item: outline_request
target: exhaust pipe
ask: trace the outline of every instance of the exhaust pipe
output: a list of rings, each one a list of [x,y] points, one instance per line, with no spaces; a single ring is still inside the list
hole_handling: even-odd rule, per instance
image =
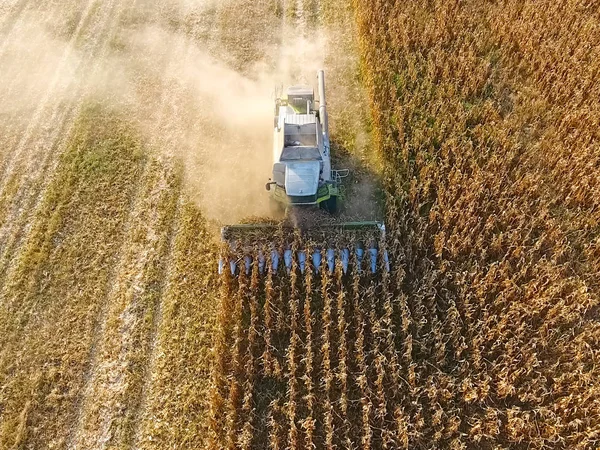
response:
[[[318,71],[318,78],[319,100],[319,112],[320,120],[322,124],[324,134],[329,137],[328,120],[325,90],[325,74],[323,70]]]

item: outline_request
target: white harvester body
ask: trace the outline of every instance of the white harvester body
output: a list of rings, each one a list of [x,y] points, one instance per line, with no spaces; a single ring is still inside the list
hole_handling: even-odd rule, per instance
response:
[[[340,178],[347,175],[347,171],[332,171],[324,72],[318,71],[318,89],[319,97],[316,101],[313,88],[309,86],[293,86],[288,89],[286,97],[277,99],[275,107],[273,158],[273,176],[266,188],[271,191],[273,199],[286,205],[315,205],[323,203],[334,213],[340,193]]]

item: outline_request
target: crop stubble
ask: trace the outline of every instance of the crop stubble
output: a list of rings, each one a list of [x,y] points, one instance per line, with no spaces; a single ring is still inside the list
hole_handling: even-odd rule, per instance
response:
[[[208,358],[204,365],[199,355],[210,352],[210,332],[204,324],[209,320],[211,305],[198,309],[196,295],[210,278],[209,263],[203,262],[198,284],[187,290],[178,279],[190,270],[191,260],[203,255],[211,261],[211,244],[198,211],[182,197],[182,171],[169,153],[149,154],[149,148],[164,148],[168,142],[143,142],[134,119],[127,119],[118,106],[110,105],[112,99],[97,95],[95,72],[115,46],[123,21],[135,16],[140,3],[89,2],[68,40],[63,59],[77,53],[79,73],[64,71],[74,95],[64,97],[62,82],[53,84],[31,111],[34,120],[23,126],[16,118],[8,124],[21,127],[20,143],[3,134],[8,151],[3,159],[3,235],[2,322],[0,366],[0,448],[81,448],[141,446],[148,433],[155,434],[155,417],[149,417],[152,427],[145,426],[144,415],[151,411],[161,393],[163,378],[178,377],[178,386],[188,380],[194,387],[187,394],[202,399],[202,377],[188,372],[189,361],[164,375],[153,353],[169,346],[169,336],[185,343],[183,354],[193,351],[202,370],[208,373]],[[185,317],[174,319],[181,311],[170,307],[185,297]],[[204,340],[189,332],[206,327]],[[48,27],[55,25],[56,14],[47,14]],[[181,364],[176,348],[166,354]],[[176,131],[162,127],[166,140]],[[189,403],[178,395],[175,404]],[[192,245],[197,252],[185,253]],[[3,91],[11,100],[11,90]],[[55,79],[62,75],[60,66]]]

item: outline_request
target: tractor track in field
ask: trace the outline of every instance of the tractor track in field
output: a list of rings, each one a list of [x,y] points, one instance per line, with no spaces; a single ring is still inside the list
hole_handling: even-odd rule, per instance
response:
[[[133,364],[148,365],[151,359],[154,338],[160,319],[160,306],[172,251],[172,244],[177,224],[180,201],[180,190],[172,192],[165,178],[173,171],[168,166],[156,173],[156,166],[146,163],[138,191],[132,204],[130,217],[124,235],[125,247],[118,257],[119,261],[110,280],[112,286],[108,292],[92,348],[88,374],[74,431],[75,437],[67,448],[106,448],[112,445],[132,445],[128,436],[115,431],[114,424],[123,419],[124,411],[136,427],[149,375],[147,369],[141,369],[143,373],[140,381],[132,379],[128,368]],[[173,193],[173,202],[179,206],[166,223],[166,235],[159,228],[162,217],[157,209],[148,208],[148,202],[159,202],[161,197]],[[149,278],[148,271],[156,267],[158,272],[157,278]],[[144,317],[151,315],[151,326],[144,326]],[[135,243],[134,235],[144,235],[143,241]],[[155,292],[151,299],[147,298],[148,292]],[[147,250],[159,246],[155,251]]]
[[[162,298],[167,289],[170,277],[169,264],[173,259],[175,239],[178,231],[178,221],[181,217],[181,212],[182,202],[180,197],[177,202],[177,206],[168,239],[168,249],[165,257],[166,263],[164,266],[163,278],[159,288],[159,301],[156,302],[149,339],[147,352],[148,356],[143,372],[143,376],[142,387],[139,399],[134,412],[135,416],[134,425],[131,435],[132,448],[139,448],[143,438],[143,417],[148,400],[148,394],[152,387],[152,379],[157,359],[157,346],[158,336],[163,317]]]
[[[32,223],[45,197],[44,193],[50,184],[69,136],[82,105],[81,100],[90,86],[90,80],[99,69],[99,65],[108,48],[108,44],[124,7],[124,3],[109,2],[104,4],[104,8],[95,11],[100,15],[96,21],[89,22],[95,1],[90,1],[84,10],[77,28],[63,54],[63,61],[67,59],[72,52],[76,41],[87,34],[86,43],[87,53],[79,62],[78,70],[80,83],[71,85],[74,95],[69,100],[56,102],[52,90],[56,87],[56,83],[52,83],[46,94],[36,108],[36,112],[23,137],[8,162],[3,179],[13,175],[20,166],[25,166],[24,178],[15,197],[11,200],[12,206],[10,214],[3,217],[4,221],[2,228],[2,279],[9,275],[18,260],[10,255],[18,252],[22,242],[26,242],[28,233],[32,230]],[[49,131],[48,135],[39,136],[40,123],[49,118],[49,123],[40,128]],[[56,69],[55,82],[61,75],[61,66]],[[94,355],[95,346],[93,345],[89,355]]]
[[[305,5],[304,0],[295,0],[295,18],[293,25],[295,32],[294,34],[300,36],[303,42],[299,49],[300,53],[298,57],[299,65],[298,69],[299,73],[298,82],[302,84],[311,84],[312,80],[308,77],[312,74],[307,74],[304,69],[309,61],[308,60],[309,56],[307,53],[306,45],[303,43],[308,41],[309,37],[308,29],[307,16],[308,11],[305,11]]]
[[[137,304],[150,287],[144,280],[144,273],[149,263],[142,247],[125,251],[126,262],[121,261],[120,268],[116,273],[117,280],[121,278],[121,272],[128,274],[122,284],[133,284],[125,289],[131,293],[129,302],[106,311],[103,317],[103,325],[96,341],[104,349],[95,351],[96,356],[90,365],[94,371],[88,382],[85,396],[90,406],[82,410],[75,442],[83,442],[82,448],[93,448],[100,443],[102,448],[112,445],[128,445],[136,449],[143,438],[143,416],[148,394],[152,389],[152,378],[155,363],[158,334],[162,321],[162,297],[169,279],[169,270],[182,202],[180,192],[175,199],[177,206],[168,228],[164,253],[158,256],[161,275],[155,281],[158,285],[155,299],[148,305]],[[166,174],[174,172],[173,162],[178,152],[177,148],[182,136],[181,124],[184,118],[179,103],[186,95],[185,88],[178,79],[167,80],[163,84],[149,148],[156,153]],[[192,45],[188,43],[170,53],[163,73],[172,74],[182,65],[186,67],[192,55]],[[114,424],[122,419],[124,405],[128,405],[126,415],[133,425],[129,436],[115,436]],[[134,355],[134,351],[143,352],[143,362],[140,367],[140,380],[131,380],[131,375],[127,369],[135,357],[139,365],[140,355]],[[106,321],[115,319],[117,312],[120,325],[119,335],[107,334]],[[133,207],[135,217],[147,209],[140,198]],[[153,213],[145,235],[151,235],[157,218]],[[146,329],[139,329],[145,315],[151,315],[151,323]],[[142,340],[141,349],[133,349],[130,343],[136,337]],[[167,188],[161,174],[157,189],[164,192]],[[107,297],[113,299],[121,289],[117,289]],[[101,406],[97,406],[98,398],[104,399]],[[148,175],[143,175],[140,180],[145,180]],[[135,252],[129,256],[128,251]],[[112,346],[116,352],[110,350]]]
[[[10,297],[3,292],[9,287],[3,280],[13,277],[13,273],[18,266],[21,243],[26,242],[28,233],[33,229],[37,212],[45,199],[43,193],[50,184],[57,166],[60,154],[64,149],[60,144],[66,141],[74,124],[75,112],[81,105],[73,103],[66,107],[62,114],[59,112],[63,103],[50,105],[49,112],[55,120],[55,133],[48,144],[44,145],[43,138],[39,137],[32,149],[28,153],[29,158],[24,162],[26,169],[21,175],[23,179],[12,203],[11,210],[3,216],[4,220],[0,229],[0,280],[2,284],[2,301],[7,302]],[[115,2],[111,2],[104,18],[100,23],[107,23]],[[89,19],[88,14],[84,14],[77,29],[80,33],[83,29],[83,23]],[[99,33],[95,36],[93,49],[96,48],[104,34]],[[7,308],[15,308],[14,304],[2,304]],[[90,0],[85,11],[90,11],[90,6],[94,0]],[[72,51],[70,46],[64,52]],[[89,55],[89,60],[93,60],[93,55]],[[29,133],[34,138],[34,130]],[[81,85],[74,88],[82,90]],[[26,144],[20,144],[22,150]],[[25,320],[27,324],[29,315],[27,315]],[[49,102],[50,94],[45,101]],[[37,110],[43,109],[38,105]],[[28,173],[31,169],[34,173]],[[15,297],[14,301],[20,300]],[[6,173],[2,179],[7,177]],[[40,154],[35,153],[41,150]],[[71,44],[75,41],[71,39]]]
[[[130,362],[130,352],[136,349],[131,342],[131,336],[142,317],[138,317],[139,313],[135,304],[136,300],[148,287],[140,279],[146,266],[148,256],[142,247],[135,249],[125,247],[118,256],[118,263],[110,279],[112,286],[107,293],[105,302],[98,319],[89,358],[89,363],[75,423],[67,449],[87,448],[105,448],[113,442],[111,427],[123,408],[107,401],[111,398],[123,398],[123,393],[129,383],[125,370]],[[130,207],[130,215],[123,234],[131,240],[132,233],[139,233],[140,228],[146,228],[145,236],[154,235],[152,225],[157,219],[155,210],[152,219],[143,225],[138,216],[147,210],[144,181],[153,179],[149,171],[154,169],[146,162]],[[120,307],[113,305],[122,288],[131,293],[131,301],[115,311],[122,320],[119,336],[113,336],[113,341],[107,342],[107,323],[113,309]],[[170,95],[168,90],[164,89],[158,105],[157,126],[160,130],[165,122],[165,113]],[[153,322],[150,332],[150,343],[154,340],[155,327],[159,322],[162,287],[157,298],[151,305]],[[163,257],[166,262],[161,265],[165,267],[161,280],[161,286],[165,279],[177,218],[176,213],[169,226],[168,247],[167,255]],[[144,390],[147,382],[147,374],[143,378],[140,397],[137,406],[133,405],[134,415],[138,416],[140,407],[143,403]],[[166,164],[165,175],[172,171],[172,155],[160,159]],[[160,134],[156,134],[149,145],[152,150],[159,147]],[[116,355],[102,353],[111,344],[120,349]],[[158,191],[167,189],[166,184],[159,180]],[[97,404],[98,395],[107,400],[100,405]],[[126,278],[117,283],[123,272]],[[135,10],[136,2],[129,9]],[[178,194],[176,202],[180,203]]]
[[[159,287],[159,298],[155,303],[146,351],[147,357],[143,370],[140,395],[134,412],[135,418],[131,438],[131,448],[140,448],[143,444],[146,432],[145,425],[151,418],[144,417],[148,406],[149,396],[154,388],[153,379],[156,370],[158,354],[157,350],[160,329],[163,322],[163,297],[168,290],[171,277],[170,265],[174,256],[175,238],[179,231],[183,201],[181,194],[177,200],[177,205],[167,241],[168,248],[164,257],[166,262],[163,269],[162,280]],[[166,163],[171,164],[177,154],[177,150],[171,147],[173,142],[178,142],[178,125],[181,120],[181,109],[177,107],[177,101],[185,96],[184,89],[178,89],[179,85],[175,83],[175,92],[169,89],[165,89],[162,96],[158,124],[158,128],[161,132],[156,134],[155,140],[150,146],[161,148],[166,147]],[[172,55],[168,65],[173,67],[177,64],[187,65],[192,55],[192,46],[188,43],[183,58],[177,58]],[[206,30],[207,39],[203,42],[209,49],[216,45],[215,28],[211,31]],[[167,111],[176,112],[174,117],[166,117]],[[215,11],[202,11],[207,15],[214,15]],[[167,73],[172,73],[172,70],[167,69]]]
[[[78,24],[69,41],[66,46],[47,89],[39,102],[27,127],[16,147],[11,153],[11,157],[7,160],[7,164],[0,176],[1,183],[0,190],[4,189],[4,182],[13,171],[15,166],[23,159],[21,156],[23,152],[33,153],[35,150],[35,146],[28,145],[35,138],[34,133],[39,130],[42,121],[49,118],[44,115],[49,114],[50,119],[54,119],[59,112],[60,104],[57,105],[54,101],[53,95],[57,93],[57,87],[61,79],[65,75],[64,71],[69,59],[72,55],[76,42],[80,37],[85,28],[88,19],[92,13],[97,0],[88,0]],[[52,124],[44,124],[43,129],[52,129],[52,125],[56,125],[56,120]],[[114,2],[110,2],[108,10]],[[97,37],[103,34],[98,32]],[[25,158],[28,162],[31,158]]]
[[[169,227],[169,234],[167,240],[167,249],[164,257],[165,261],[163,265],[162,274],[157,301],[153,305],[152,322],[149,332],[146,352],[147,356],[143,369],[140,395],[134,410],[135,419],[131,436],[131,448],[139,448],[143,438],[143,417],[148,400],[148,396],[153,387],[152,380],[157,358],[157,344],[159,337],[159,332],[163,318],[163,296],[167,290],[170,277],[170,264],[173,260],[175,240],[178,231],[183,199],[181,193],[176,200],[176,208],[172,222]],[[169,92],[166,96],[167,90],[162,99],[161,118],[165,119],[165,107],[169,99],[172,103],[179,97]],[[165,143],[169,143],[177,132],[176,127],[170,127],[169,133],[160,140]],[[168,147],[166,160],[167,164],[171,165],[175,156],[175,150]],[[177,124],[179,118],[175,117],[164,121],[170,125]],[[188,48],[183,59],[185,65],[190,57],[190,49]],[[158,141],[154,145],[159,146]],[[180,95],[185,94],[180,91]]]
[[[101,65],[109,50],[110,41],[117,31],[117,25],[125,9],[124,4],[116,0],[103,4],[104,15],[86,30],[86,25],[90,20],[92,10],[95,4],[94,0],[90,0],[83,12],[73,36],[65,49],[62,61],[66,60],[73,51],[76,41],[86,34],[86,51],[79,61],[74,79],[73,86],[69,86],[70,95],[66,100],[52,103],[52,95],[49,90],[36,109],[35,122],[38,126],[44,118],[50,115],[50,125],[44,125],[43,130],[50,130],[49,136],[36,136],[31,122],[27,128],[30,137],[25,165],[25,178],[11,202],[11,209],[0,224],[0,286],[15,263],[17,251],[22,242],[26,242],[32,221],[44,198],[44,193],[49,185],[59,163],[60,158],[83,104],[82,101],[95,87],[93,83],[96,76],[102,69]],[[22,152],[28,142],[23,137],[16,150]],[[57,86],[55,82],[60,77],[60,69],[57,69],[55,78],[50,89]],[[8,163],[14,161],[14,149]],[[6,173],[0,179],[4,180],[10,177]],[[48,113],[44,114],[44,109],[49,109]]]
[[[92,333],[92,339],[87,358],[86,370],[83,376],[83,382],[81,392],[76,402],[74,425],[71,430],[65,447],[70,450],[75,450],[87,447],[79,447],[78,444],[82,439],[83,423],[86,406],[88,401],[92,401],[91,397],[92,383],[96,376],[96,372],[99,367],[98,356],[103,336],[104,338],[110,308],[111,304],[108,300],[113,296],[119,286],[114,281],[120,273],[125,262],[125,256],[124,252],[120,252],[115,258],[115,264],[112,271],[112,275],[108,277],[108,283],[105,289],[107,301],[103,302],[94,323],[94,329]],[[142,186],[138,183],[132,196],[127,220],[121,234],[124,238],[129,235],[134,224],[134,217],[135,205],[142,200],[140,193]],[[147,164],[145,164],[143,168],[141,177],[144,177]]]
[[[102,55],[107,49],[110,33],[114,30],[119,14],[111,16],[115,4],[115,0],[106,4],[104,17],[94,24],[99,28],[85,30],[85,26],[91,15],[95,0],[90,0],[86,5],[78,26],[64,51],[62,58],[48,89],[38,105],[32,118],[19,142],[8,158],[8,162],[0,179],[0,193],[6,189],[6,184],[11,177],[18,176],[17,169],[21,167],[21,182],[17,191],[9,202],[10,206],[3,219],[0,229],[0,273],[4,277],[10,266],[15,251],[26,238],[27,232],[27,225],[35,215],[44,196],[43,193],[47,187],[57,166],[66,140],[69,136],[81,106],[80,99],[85,96],[86,82],[70,87],[73,97],[65,102],[57,101],[53,97],[66,62],[72,53],[76,42],[84,32],[89,31],[93,37],[88,54],[79,62],[78,71],[82,80],[86,80],[94,75],[99,66],[92,61],[99,61]],[[44,131],[42,135],[36,135],[40,128]],[[91,62],[91,70],[86,66]],[[47,118],[48,122],[41,125]]]
[[[28,125],[25,133],[5,164],[3,181],[12,176],[18,177],[17,169],[24,166],[23,180],[11,202],[12,206],[9,214],[3,216],[2,233],[2,280],[11,276],[12,269],[19,261],[13,255],[18,253],[21,243],[27,241],[27,235],[32,229],[38,211],[45,197],[44,193],[51,182],[81,106],[81,99],[86,95],[86,91],[89,86],[89,80],[99,68],[99,62],[106,52],[109,40],[122,12],[123,3],[117,5],[115,1],[104,3],[105,7],[94,11],[99,13],[99,18],[95,21],[90,20],[96,3],[92,0],[86,5],[73,35],[64,51],[61,61],[65,62],[74,51],[75,42],[87,34],[86,42],[87,54],[79,60],[78,71],[81,82],[73,84],[70,88],[74,93],[68,101],[57,100],[54,96],[63,67],[60,63],[56,70],[54,79],[42,99],[36,107],[34,116]],[[49,119],[48,124],[40,125],[45,119]],[[40,136],[39,127],[44,134]]]
[[[93,413],[101,423],[99,427],[88,432],[82,448],[106,448],[111,445],[125,445],[136,449],[141,437],[141,419],[148,391],[151,387],[152,370],[155,359],[155,349],[158,332],[162,319],[162,298],[168,282],[169,264],[172,258],[174,241],[181,209],[181,192],[177,192],[174,202],[178,205],[167,227],[166,248],[163,255],[157,255],[161,275],[152,283],[158,283],[156,298],[147,306],[136,304],[140,298],[149,288],[148,282],[143,279],[148,257],[142,246],[135,250],[127,264],[121,263],[121,268],[115,273],[118,279],[125,266],[129,267],[126,288],[130,295],[130,300],[123,307],[119,315],[121,325],[118,336],[112,336],[119,351],[115,356],[109,352],[101,359],[92,364],[94,371],[93,379],[97,379],[97,389],[101,398],[107,398],[99,411]],[[157,127],[166,135],[158,136],[149,144],[151,148],[162,148],[175,140],[172,134],[177,132],[173,125],[178,123],[178,117],[167,117],[166,110],[173,110],[174,102],[180,97],[167,88],[160,102]],[[128,405],[127,409],[133,425],[133,431],[122,441],[113,437],[112,425],[123,415],[123,404]],[[174,156],[172,149],[165,149],[165,156],[160,156],[164,173],[160,175],[156,190],[163,192],[168,189],[164,176],[174,171],[172,164]],[[141,376],[139,381],[130,380],[126,371],[133,358],[132,351],[142,351],[145,356],[140,368]],[[137,333],[144,316],[150,314],[152,324],[137,337],[142,339],[142,350],[135,348],[133,336]],[[158,218],[155,211],[145,224],[137,223],[137,227],[146,228],[145,235],[152,236]],[[147,196],[141,196],[133,207],[135,217],[149,208],[142,203]],[[126,390],[131,388],[132,384],[138,385],[134,394],[126,395]],[[88,396],[92,402],[97,403],[97,398],[89,392]],[[106,324],[101,334],[106,339]],[[112,292],[107,298],[115,297],[116,292]],[[117,403],[110,399],[121,399]],[[108,310],[104,320],[108,320]],[[147,173],[141,179],[146,179]]]
[[[309,74],[305,68],[307,60],[306,56],[307,25],[304,10],[304,0],[283,0],[283,9],[284,11],[281,36],[282,42],[282,48],[284,53],[279,56],[283,61],[283,65],[287,71],[290,79],[286,80],[291,84],[309,84]]]

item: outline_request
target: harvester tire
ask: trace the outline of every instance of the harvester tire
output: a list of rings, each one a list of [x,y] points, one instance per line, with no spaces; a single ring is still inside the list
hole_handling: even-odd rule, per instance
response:
[[[325,206],[327,211],[332,215],[337,213],[337,198],[336,196],[332,196],[325,202],[326,204]]]

